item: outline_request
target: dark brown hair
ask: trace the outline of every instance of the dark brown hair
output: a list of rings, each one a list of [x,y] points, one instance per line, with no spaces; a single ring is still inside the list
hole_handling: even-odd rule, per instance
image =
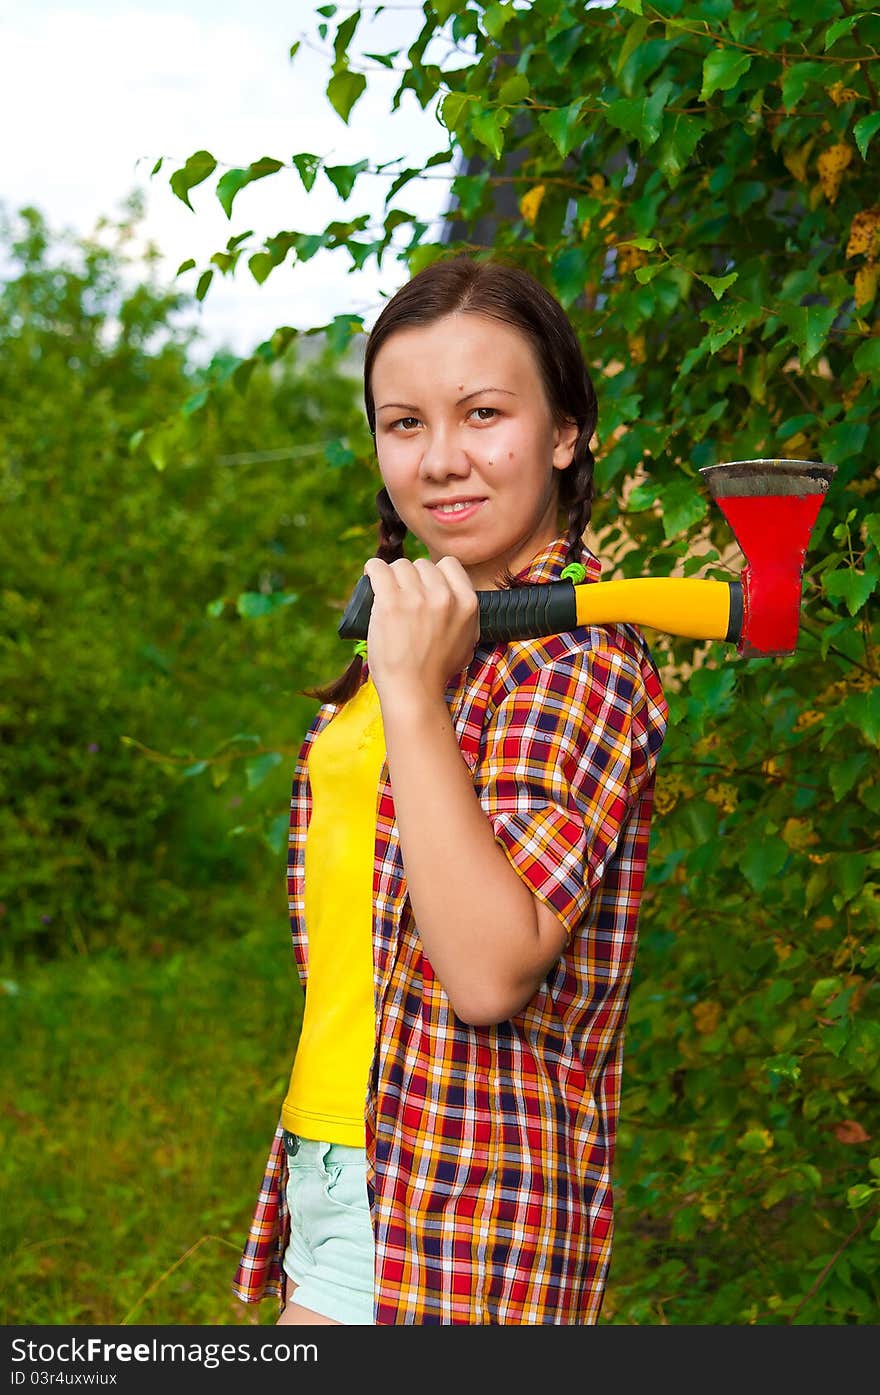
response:
[[[565,514],[568,562],[580,560],[583,535],[590,518],[593,498],[594,459],[590,445],[597,421],[597,399],[573,326],[557,299],[529,272],[494,255],[482,257],[459,252],[437,260],[407,281],[384,306],[369,334],[363,366],[365,409],[371,433],[375,436],[376,422],[371,380],[373,364],[380,347],[399,329],[430,324],[452,313],[467,313],[493,318],[520,331],[532,346],[556,426],[575,421],[580,429],[569,466],[558,472],[558,502],[560,522]],[[379,516],[377,557],[389,563],[404,556],[404,541],[407,531],[383,485],[375,497]],[[328,686],[304,690],[304,694],[329,703],[345,703],[361,684],[362,658],[357,654],[344,673]],[[508,570],[495,581],[501,590],[523,584]]]

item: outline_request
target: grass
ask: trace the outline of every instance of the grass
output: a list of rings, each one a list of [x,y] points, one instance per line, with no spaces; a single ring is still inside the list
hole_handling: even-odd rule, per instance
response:
[[[7,981],[0,997],[0,1044],[5,1066],[0,1106],[3,1134],[0,1173],[6,1203],[0,1214],[0,1320],[4,1324],[274,1324],[277,1300],[244,1306],[231,1292],[231,1282],[246,1234],[290,1069],[301,1018],[301,997],[286,925],[263,912],[267,925],[158,958],[128,959],[112,954],[41,965]]]

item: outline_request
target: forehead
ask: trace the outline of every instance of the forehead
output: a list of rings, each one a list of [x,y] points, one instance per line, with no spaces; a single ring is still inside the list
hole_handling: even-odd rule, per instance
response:
[[[409,326],[393,331],[377,352],[372,371],[372,391],[378,402],[380,393],[402,389],[408,384],[425,386],[428,380],[435,389],[456,393],[480,386],[476,379],[522,392],[531,385],[540,387],[540,376],[530,341],[517,328],[483,315],[457,311],[425,326]]]

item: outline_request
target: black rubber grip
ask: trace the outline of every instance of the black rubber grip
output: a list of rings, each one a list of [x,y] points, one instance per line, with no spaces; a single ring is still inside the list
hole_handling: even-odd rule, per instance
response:
[[[566,580],[502,590],[477,592],[480,624],[480,642],[498,643],[517,639],[540,638],[570,630],[577,626],[577,607],[574,584]],[[373,592],[369,577],[364,574],[357,583],[338,627],[338,635],[344,639],[366,639],[373,599]]]
[[[728,582],[730,593],[730,606],[727,632],[724,640],[738,644],[742,633],[744,612],[743,587],[741,582]]]

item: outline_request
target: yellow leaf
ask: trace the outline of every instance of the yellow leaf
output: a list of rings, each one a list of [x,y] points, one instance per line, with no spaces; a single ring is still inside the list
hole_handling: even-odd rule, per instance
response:
[[[782,833],[783,841],[791,848],[796,851],[802,851],[819,841],[818,835],[806,819],[791,817],[786,820]]]
[[[617,251],[617,265],[621,274],[625,274],[647,263],[647,258],[644,252],[637,248],[625,245],[620,245]]]
[[[842,81],[838,80],[829,87],[828,94],[836,106],[839,106],[850,100],[857,100],[860,94],[852,89],[845,86]]]
[[[798,715],[793,727],[797,732],[823,720],[823,714],[814,710],[805,710]]]
[[[819,155],[817,164],[822,192],[832,205],[836,200],[844,170],[848,167],[853,157],[852,147],[845,143],[836,143],[828,148]]]
[[[527,191],[519,201],[519,209],[522,216],[529,226],[533,226],[537,217],[538,212],[545,193],[546,185],[540,184]]]
[[[846,250],[846,258],[862,253],[872,259],[880,249],[880,206],[859,211],[853,218]]]
[[[877,293],[878,283],[878,264],[874,262],[867,262],[857,270],[854,281],[854,296],[856,308],[860,310],[866,310],[873,302]]]
[[[703,1035],[711,1035],[716,1029],[722,1016],[722,1008],[720,1003],[711,1001],[696,1004],[692,1011],[697,1032]]]
[[[816,139],[812,138],[797,150],[788,150],[783,155],[784,164],[798,182],[805,182],[807,175],[807,161]]]

